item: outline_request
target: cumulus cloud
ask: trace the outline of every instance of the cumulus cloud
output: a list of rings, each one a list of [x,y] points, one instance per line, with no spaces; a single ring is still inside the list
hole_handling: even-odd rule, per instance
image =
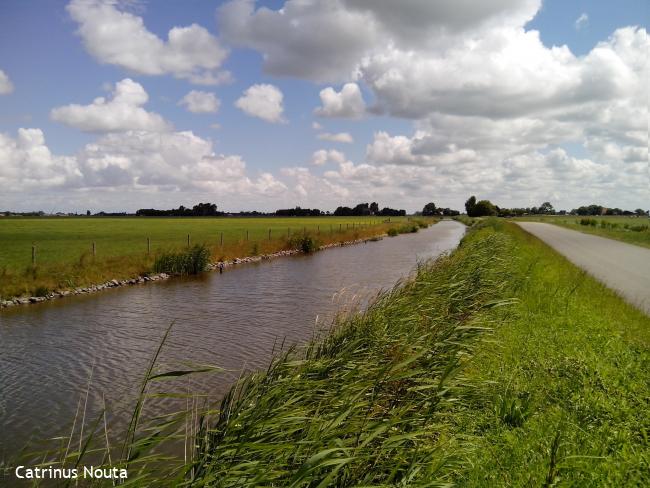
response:
[[[137,130],[142,130],[158,132],[170,130],[173,126],[160,115],[152,112],[147,112],[142,106],[148,102],[148,94],[140,84],[127,78],[115,84],[110,101],[102,97],[96,98],[90,105],[73,104],[56,108],[50,111],[50,117],[54,120],[87,132],[107,132]]]
[[[178,104],[184,106],[189,111],[193,113],[215,113],[219,110],[220,103],[219,99],[212,93],[194,90],[192,90],[181,99]]]
[[[51,187],[64,187],[72,185],[81,180],[82,176],[73,157],[54,156],[45,143],[44,133],[39,129],[31,129],[19,128],[16,138],[0,133],[0,185],[4,192],[16,191],[18,192]]]
[[[316,109],[315,113],[322,117],[359,118],[363,116],[365,112],[365,103],[359,87],[356,83],[347,83],[342,88],[340,92],[336,92],[331,86],[320,91],[320,97],[322,106]]]
[[[19,129],[16,138],[0,133],[0,185],[16,193],[31,189],[88,192],[91,188],[95,192],[120,190],[120,199],[112,208],[123,208],[123,197],[130,193],[160,191],[211,194],[217,193],[221,197],[229,195],[237,198],[274,197],[286,191],[286,186],[269,173],[263,171],[254,177],[250,175],[243,159],[238,155],[224,155],[215,152],[211,141],[202,138],[189,131],[160,133],[143,131],[131,131],[107,134],[86,145],[74,155],[66,156],[53,155],[45,142],[43,132],[39,129]]]
[[[267,84],[257,84],[248,88],[239,99],[235,102],[235,106],[240,109],[248,115],[273,123],[282,123],[286,122],[283,116],[283,95],[279,88],[273,85]]]
[[[197,84],[216,84],[229,81],[231,75],[218,71],[229,52],[203,27],[196,24],[182,27],[175,26],[169,30],[166,40],[161,39],[145,27],[142,17],[118,8],[118,3],[110,0],[72,0],[67,7],[69,14],[79,24],[78,32],[87,51],[96,59],[102,63],[115,65],[136,73],[146,75],[157,75],[170,74],[178,78],[186,79]]]
[[[12,93],[14,89],[14,85],[13,84],[6,73],[2,70],[0,70],[0,95],[6,95]]]
[[[325,165],[329,162],[340,164],[344,163],[346,159],[345,155],[341,152],[336,150],[330,149],[331,150],[320,149],[322,150],[315,151],[312,156],[312,165],[319,166]]]
[[[325,2],[294,0],[287,1],[280,10],[272,10],[266,7],[255,8],[255,0],[233,0],[220,7],[216,13],[220,33],[233,44],[258,50],[264,54],[264,70],[273,75],[298,77],[321,82],[326,81],[335,82],[349,79],[359,60],[379,39],[375,23],[366,13],[342,8],[338,0]]]
[[[576,30],[580,30],[588,25],[589,21],[589,17],[587,13],[582,13],[576,20],[574,25],[575,25]]]
[[[427,49],[448,37],[471,30],[484,30],[495,25],[523,25],[534,17],[541,4],[541,0],[503,0],[478,3],[472,0],[452,2],[423,0],[409,0],[398,2],[390,0],[332,0],[325,2],[298,0],[286,0],[281,9],[273,10],[263,6],[256,9],[254,0],[232,0],[218,9],[217,17],[221,33],[232,43],[263,52],[265,71],[274,75],[298,77],[320,82],[335,82],[349,80],[363,57],[383,50],[385,46],[399,44],[408,49]]]
[[[345,143],[353,143],[354,141],[353,137],[347,132],[335,133],[324,132],[318,134],[317,137],[318,139],[332,142]]]

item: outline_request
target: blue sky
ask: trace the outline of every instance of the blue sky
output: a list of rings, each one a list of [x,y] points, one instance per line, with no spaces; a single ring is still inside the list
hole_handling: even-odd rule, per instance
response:
[[[382,204],[415,210],[431,199],[440,205],[460,207],[469,193],[487,197],[503,205],[531,205],[550,198],[560,207],[597,202],[611,206],[648,206],[647,143],[639,142],[639,128],[613,126],[647,112],[647,96],[639,108],[639,86],[647,85],[647,2],[640,0],[607,1],[507,0],[501,10],[474,13],[469,2],[437,2],[454,6],[437,10],[421,0],[403,1],[403,18],[391,19],[390,2],[355,0],[323,2],[246,1],[76,2],[76,15],[66,1],[32,2],[6,0],[0,8],[0,68],[12,85],[0,98],[0,208],[27,210],[36,205],[113,210],[184,204],[207,198],[228,209],[272,208],[296,204],[327,208],[375,199]],[[130,47],[102,49],[113,44],[92,34],[126,16],[133,22],[119,32],[122,40],[132,35],[135,46],[143,31],[165,42],[171,28],[201,25],[215,50],[229,51],[215,67],[198,55],[194,69],[230,74],[230,82],[209,85],[198,83],[170,61],[154,75],[141,68],[155,53]],[[167,121],[163,132],[129,118],[90,130],[87,107],[99,96],[109,101],[117,84],[128,77],[149,95],[140,108]],[[197,146],[176,160],[165,150],[141,142],[152,132],[167,142],[190,130]],[[192,90],[212,94],[220,101],[217,112],[193,113],[178,102]],[[255,114],[279,91],[282,97],[280,114],[274,122]],[[272,86],[254,99],[254,114],[235,105],[253,85]],[[333,142],[317,138],[320,133],[349,134],[353,143]],[[193,57],[201,33],[193,32],[183,56]],[[75,105],[82,106],[54,117],[53,109]],[[593,49],[599,42],[607,43],[605,56]],[[345,84],[352,84],[349,99],[340,95]],[[539,30],[541,45],[525,34]],[[19,129],[37,129],[39,133],[20,136]],[[331,88],[329,103],[322,99],[322,91]],[[481,54],[486,64],[466,59]],[[97,14],[102,6],[115,17]],[[354,110],[358,92],[363,106]],[[567,46],[564,55],[552,46]],[[203,175],[190,176],[200,166]]]

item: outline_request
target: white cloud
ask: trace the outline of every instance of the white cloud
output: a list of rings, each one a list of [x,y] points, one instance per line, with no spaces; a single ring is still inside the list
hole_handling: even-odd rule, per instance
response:
[[[194,90],[192,90],[181,99],[178,104],[184,106],[189,111],[193,113],[215,113],[219,110],[220,103],[219,99],[212,93]]]
[[[287,0],[279,10],[273,10],[263,6],[256,9],[254,0],[233,0],[219,8],[217,15],[220,31],[229,42],[263,52],[265,70],[273,75],[298,77],[320,82],[337,82],[349,80],[356,71],[360,60],[368,55],[382,51],[386,46],[398,44],[407,48],[426,50],[452,36],[470,31],[483,31],[493,26],[521,26],[533,18],[541,5],[541,0],[503,0],[478,3],[474,0],[445,1],[413,0],[398,2],[391,0],[331,0],[324,2],[309,0]]]
[[[103,192],[107,195],[116,195],[114,190],[119,190],[119,199],[111,203],[109,208],[123,209],[130,195],[155,192],[178,192],[188,194],[211,194],[212,200],[228,197],[235,203],[241,198],[274,198],[286,191],[286,186],[269,173],[263,172],[251,177],[241,156],[215,153],[211,141],[198,137],[190,131],[160,133],[141,131],[131,131],[107,134],[86,145],[73,156],[54,156],[45,143],[43,132],[39,129],[19,129],[17,138],[0,133],[0,185],[8,190],[6,194],[38,189],[43,191],[92,192],[96,196]]]
[[[83,105],[73,104],[52,109],[50,115],[52,119],[87,132],[107,132],[137,130],[156,131],[166,131],[172,128],[171,124],[158,114],[146,111],[142,106],[148,102],[148,95],[140,84],[127,78],[116,84],[110,100],[100,97],[96,98],[90,105]]]
[[[363,116],[365,112],[365,103],[358,85],[355,83],[347,83],[342,88],[340,92],[336,92],[331,86],[320,91],[320,97],[322,106],[316,109],[315,113],[322,117],[359,118]]]
[[[332,142],[345,143],[353,143],[354,141],[353,137],[349,133],[345,132],[339,133],[333,133],[325,132],[317,135],[318,139]]]
[[[582,13],[576,20],[575,22],[575,26],[576,30],[580,30],[588,25],[589,21],[589,17],[587,13]]]
[[[256,117],[271,123],[282,123],[286,122],[283,117],[283,95],[281,91],[273,85],[267,84],[257,84],[248,88],[239,99],[235,102],[235,106],[251,116]]]
[[[2,70],[0,70],[0,95],[6,95],[12,93],[14,89],[14,85],[13,84],[6,73]]]
[[[312,165],[319,166],[325,165],[326,163],[331,162],[338,164],[342,164],[346,161],[346,157],[342,152],[335,150],[330,150],[320,149],[322,150],[315,151],[312,156]]]
[[[46,187],[63,187],[71,185],[80,180],[82,176],[76,165],[75,158],[54,156],[45,143],[43,132],[39,129],[31,129],[19,128],[16,139],[0,132],[0,185],[3,189],[3,193],[37,190]]]
[[[322,130],[323,128],[323,126],[319,123],[315,121],[313,122],[312,123],[312,129],[317,130]]]
[[[174,27],[169,30],[166,41],[161,39],[147,29],[141,17],[117,8],[118,2],[107,0],[73,0],[68,4],[67,9],[71,16],[79,25],[78,32],[87,51],[101,63],[116,65],[133,72],[145,75],[158,75],[169,74],[199,84],[216,84],[229,80],[229,75],[217,71],[229,53],[205,28],[195,24],[183,27]]]
[[[337,82],[349,79],[360,57],[379,40],[374,21],[365,13],[342,9],[339,0],[324,2],[296,0],[288,0],[279,11],[263,7],[256,9],[254,0],[233,0],[220,7],[216,13],[220,33],[229,41],[237,45],[258,50],[264,54],[264,69],[270,74],[282,76],[294,76],[312,80]]]

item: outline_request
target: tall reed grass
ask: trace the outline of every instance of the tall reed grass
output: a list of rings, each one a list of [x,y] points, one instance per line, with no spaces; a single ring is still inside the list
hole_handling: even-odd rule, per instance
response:
[[[155,261],[153,268],[155,272],[163,272],[174,275],[196,275],[206,270],[210,261],[211,252],[205,245],[195,245],[185,251],[173,252],[166,252],[158,256]]]

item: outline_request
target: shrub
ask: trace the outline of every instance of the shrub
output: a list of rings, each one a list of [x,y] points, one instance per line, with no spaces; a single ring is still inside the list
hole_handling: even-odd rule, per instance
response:
[[[392,227],[387,231],[388,236],[393,237],[397,236],[399,233],[397,229]]]
[[[598,223],[599,222],[595,219],[587,218],[581,218],[579,224],[585,226],[591,226],[595,227]]]
[[[33,296],[40,297],[46,297],[50,292],[50,291],[47,287],[43,286],[38,286],[34,291]]]
[[[288,246],[293,249],[300,249],[304,253],[308,254],[314,252],[318,250],[320,246],[319,242],[309,235],[305,235],[303,236],[292,236],[288,241]]]
[[[635,226],[630,226],[629,229],[635,232],[641,232],[646,231],[650,228],[649,227],[648,225],[633,225]]]
[[[210,259],[210,250],[204,245],[196,245],[186,251],[178,252],[171,252],[165,253],[157,257],[154,264],[154,271],[180,275],[196,275],[206,270]]]
[[[420,228],[419,225],[415,224],[406,224],[402,226],[398,229],[399,234],[400,233],[414,233],[418,232],[419,228]]]

